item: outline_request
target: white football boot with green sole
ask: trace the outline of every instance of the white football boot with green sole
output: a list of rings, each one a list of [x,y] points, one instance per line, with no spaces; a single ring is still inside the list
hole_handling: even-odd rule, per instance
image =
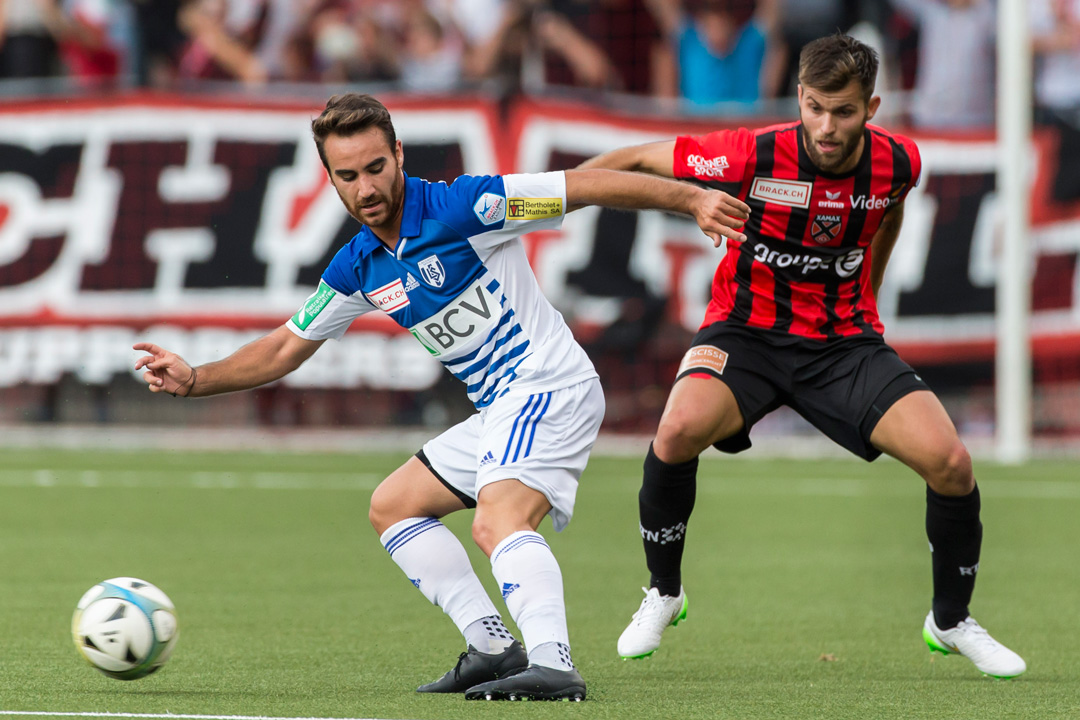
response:
[[[925,620],[922,635],[931,652],[938,652],[944,655],[957,654],[968,658],[985,675],[1000,679],[1011,679],[1026,671],[1026,663],[1019,655],[998,642],[970,616],[954,628],[942,630],[937,627],[932,610]]]
[[[651,656],[659,647],[663,632],[670,626],[676,626],[687,617],[688,600],[682,587],[678,596],[661,596],[657,588],[642,588],[646,595],[631,622],[618,639],[617,647],[619,655],[625,659],[641,659]]]

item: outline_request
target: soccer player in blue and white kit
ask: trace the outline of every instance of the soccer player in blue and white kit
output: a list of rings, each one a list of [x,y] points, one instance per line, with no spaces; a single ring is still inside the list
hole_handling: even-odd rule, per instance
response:
[[[137,360],[151,391],[194,397],[247,389],[278,379],[300,366],[328,338],[340,338],[357,316],[380,309],[405,328],[465,386],[478,412],[432,440],[382,482],[372,495],[369,517],[386,550],[425,597],[444,610],[465,637],[467,648],[454,668],[419,692],[464,692],[468,699],[585,699],[586,685],[571,661],[560,568],[537,527],[547,514],[560,531],[571,519],[577,486],[605,412],[597,373],[561,317],[541,293],[518,236],[527,231],[559,227],[566,211],[587,205],[661,209],[691,215],[718,246],[723,236],[737,238],[745,217],[726,193],[640,174],[593,170],[482,177],[462,176],[449,185],[409,177],[402,171],[403,151],[386,108],[370,95],[347,94],[333,97],[311,127],[319,153],[344,206],[364,227],[330,262],[315,293],[286,324],[219,361],[193,367],[176,355],[148,342],[133,346],[149,354]],[[523,634],[524,647],[510,635],[472,568],[461,542],[438,520],[446,514],[474,506],[473,539],[487,555],[508,610]]]

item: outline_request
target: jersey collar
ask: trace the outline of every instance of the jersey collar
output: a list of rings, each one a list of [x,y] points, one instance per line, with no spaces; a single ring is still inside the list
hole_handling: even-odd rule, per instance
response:
[[[404,179],[404,194],[401,225],[399,231],[400,238],[404,239],[418,236],[421,231],[423,216],[423,180],[418,178],[412,178],[403,171]],[[385,247],[378,237],[366,226],[362,226],[359,236],[360,254],[365,257],[379,247]]]

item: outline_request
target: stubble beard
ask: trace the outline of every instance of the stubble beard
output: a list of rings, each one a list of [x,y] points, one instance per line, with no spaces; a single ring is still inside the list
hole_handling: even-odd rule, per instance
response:
[[[865,126],[857,133],[841,144],[840,151],[836,160],[831,160],[818,151],[817,147],[805,124],[802,127],[802,137],[803,145],[812,163],[820,170],[827,172],[835,172],[849,161],[857,149],[859,141],[862,137]]]

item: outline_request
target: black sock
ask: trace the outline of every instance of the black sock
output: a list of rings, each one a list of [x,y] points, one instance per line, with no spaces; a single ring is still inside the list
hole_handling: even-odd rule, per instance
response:
[[[651,445],[644,463],[643,483],[639,495],[640,530],[643,539],[647,565],[651,575],[650,585],[658,589],[661,595],[678,596],[681,586],[681,562],[685,541],[686,525],[692,512],[695,500],[698,459],[678,464],[667,464],[657,458]]]
[[[931,546],[934,597],[932,605],[935,621],[939,628],[946,629],[954,627],[968,616],[968,607],[973,591],[978,570],[983,528],[979,518],[981,504],[978,486],[967,496],[946,496],[938,494],[927,486],[926,532]]]

